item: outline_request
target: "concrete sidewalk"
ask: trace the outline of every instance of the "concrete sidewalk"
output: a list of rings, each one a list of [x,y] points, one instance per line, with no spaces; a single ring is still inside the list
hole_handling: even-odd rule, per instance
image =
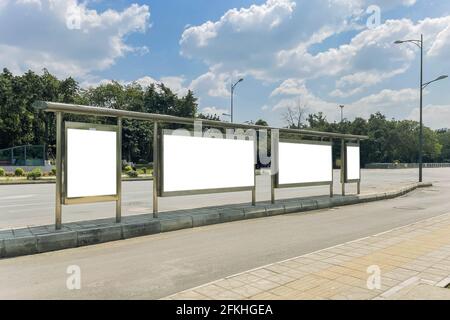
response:
[[[336,246],[234,275],[188,290],[169,296],[164,299],[192,299],[196,300],[215,299],[261,299],[265,300],[280,299],[444,299],[450,300],[450,289],[445,288],[450,282],[450,213],[421,221],[376,235],[349,242]],[[379,272],[380,288],[369,289],[369,284],[374,284],[373,276],[378,268]]]

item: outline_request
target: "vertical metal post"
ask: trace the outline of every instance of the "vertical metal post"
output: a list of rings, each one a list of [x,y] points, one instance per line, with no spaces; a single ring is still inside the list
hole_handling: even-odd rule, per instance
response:
[[[254,169],[253,167],[254,175],[254,185],[252,189],[252,206],[255,206],[256,204],[256,169],[258,162],[259,139],[259,132],[256,130],[255,129],[253,134],[254,150],[254,156],[255,154],[254,161]]]
[[[345,143],[345,139],[341,139],[341,180],[342,196],[345,196],[345,175],[346,157],[345,153],[346,153]]]
[[[275,202],[275,190],[274,186],[275,182],[275,176],[271,174],[270,178],[271,180],[271,203],[274,204]]]
[[[333,161],[333,139],[330,139],[331,149],[331,176],[330,193],[330,197],[333,197],[334,195],[334,178]]]
[[[232,82],[231,85],[231,99],[230,118],[231,123],[233,123],[233,100],[234,90],[234,86]]]
[[[121,223],[121,209],[122,187],[122,132],[122,118],[118,116],[117,120],[117,124],[118,130],[117,129],[116,152],[116,162],[117,160],[116,169],[116,192],[117,196],[116,205],[116,223]]]
[[[252,206],[255,206],[256,204],[256,174],[254,174],[254,185],[252,189]]]
[[[159,152],[158,148],[159,144],[158,130],[158,122],[154,121],[153,138],[153,216],[154,218],[158,218],[158,204],[159,172]]]
[[[359,175],[359,179],[357,183],[357,194],[359,195],[361,192],[361,164],[360,162]],[[360,140],[357,140],[359,150],[361,150],[360,147]]]
[[[279,132],[276,128],[275,130],[271,130],[271,203],[274,204],[275,202],[275,186],[279,168],[278,167],[278,152],[279,136]]]
[[[421,35],[421,43],[420,47],[421,51],[421,55],[420,76],[420,121],[419,142],[419,182],[423,182],[423,35]]]
[[[45,166],[45,161],[47,160],[46,157],[47,152],[46,151],[46,146],[48,145],[44,144],[43,147],[43,166]]]
[[[56,112],[56,186],[55,188],[56,192],[55,197],[56,195],[55,202],[55,229],[57,230],[61,229],[62,223],[62,199],[61,195],[62,189],[62,129],[63,131],[62,122],[62,112]]]

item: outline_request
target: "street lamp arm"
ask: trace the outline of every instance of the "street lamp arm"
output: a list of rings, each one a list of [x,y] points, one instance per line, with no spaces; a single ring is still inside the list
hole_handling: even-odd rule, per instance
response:
[[[232,89],[234,89],[237,85],[239,83],[243,81],[245,79],[242,78],[240,79],[232,85]]]
[[[430,84],[434,82],[435,82],[448,78],[448,76],[446,75],[442,75],[444,76],[441,76],[431,81],[424,83],[422,86],[423,89],[427,87]]]
[[[231,115],[231,121],[233,124],[233,98],[234,90],[237,85],[238,84],[244,80],[243,78],[240,78],[237,82],[231,85],[231,109],[230,107],[231,111],[230,113]]]
[[[409,40],[399,40],[394,42],[394,44],[411,43],[412,43],[416,45],[420,48],[422,48],[422,41],[420,40],[416,40],[413,39]]]

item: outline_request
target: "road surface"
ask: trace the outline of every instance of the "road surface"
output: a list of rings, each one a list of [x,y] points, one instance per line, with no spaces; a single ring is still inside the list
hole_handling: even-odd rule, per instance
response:
[[[184,230],[85,247],[36,255],[0,260],[0,299],[156,299],[230,275],[348,241],[371,235],[427,218],[449,212],[450,184],[450,170],[430,169],[425,171],[425,176],[435,183],[434,187],[421,189],[396,199],[317,211],[241,221]],[[81,267],[81,290],[67,290],[67,268],[72,265]],[[405,176],[409,171],[400,171]]]
[[[54,184],[39,184],[37,185],[0,185],[0,229],[53,224],[54,220],[55,195]],[[228,204],[251,202],[251,192],[235,192],[229,193],[161,198],[159,202],[159,210],[164,211],[185,209]],[[371,192],[385,188],[393,188],[417,181],[418,169],[404,169],[400,170],[362,170],[362,192]],[[152,181],[143,181],[141,182],[123,182],[123,188],[122,215],[133,215],[152,212]],[[103,203],[63,206],[63,222],[70,222],[103,218],[115,217],[115,203]],[[302,197],[312,195],[326,195],[329,191],[328,186],[285,189],[276,190],[277,199],[293,197]],[[257,201],[268,201],[270,197],[270,183],[269,176],[257,176]],[[442,176],[450,175],[450,167],[441,169],[429,169],[424,171],[426,181],[434,181]],[[335,184],[334,188],[336,193],[340,192],[339,177],[339,170],[334,170]],[[348,184],[347,190],[354,193],[356,189],[354,184]]]

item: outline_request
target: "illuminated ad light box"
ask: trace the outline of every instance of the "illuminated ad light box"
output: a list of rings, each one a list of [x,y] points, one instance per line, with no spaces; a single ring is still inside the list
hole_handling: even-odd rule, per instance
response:
[[[111,126],[82,123],[65,122],[65,146],[64,169],[65,191],[64,204],[84,203],[117,200],[117,167],[119,162],[117,158],[117,139],[118,132],[116,126]]]
[[[331,143],[325,142],[314,143],[296,142],[286,142],[280,141],[278,145],[278,176],[277,187],[290,187],[312,185],[327,185],[331,184],[333,180],[332,173],[332,148]]]
[[[345,161],[346,165],[346,182],[356,182],[360,180],[360,147],[357,145],[347,145],[346,148],[346,157]]]
[[[254,179],[255,143],[253,137],[248,140],[240,140],[219,138],[199,137],[178,134],[169,130],[164,130],[162,142],[160,192],[161,196],[166,196],[209,193],[252,190],[255,184]]]

